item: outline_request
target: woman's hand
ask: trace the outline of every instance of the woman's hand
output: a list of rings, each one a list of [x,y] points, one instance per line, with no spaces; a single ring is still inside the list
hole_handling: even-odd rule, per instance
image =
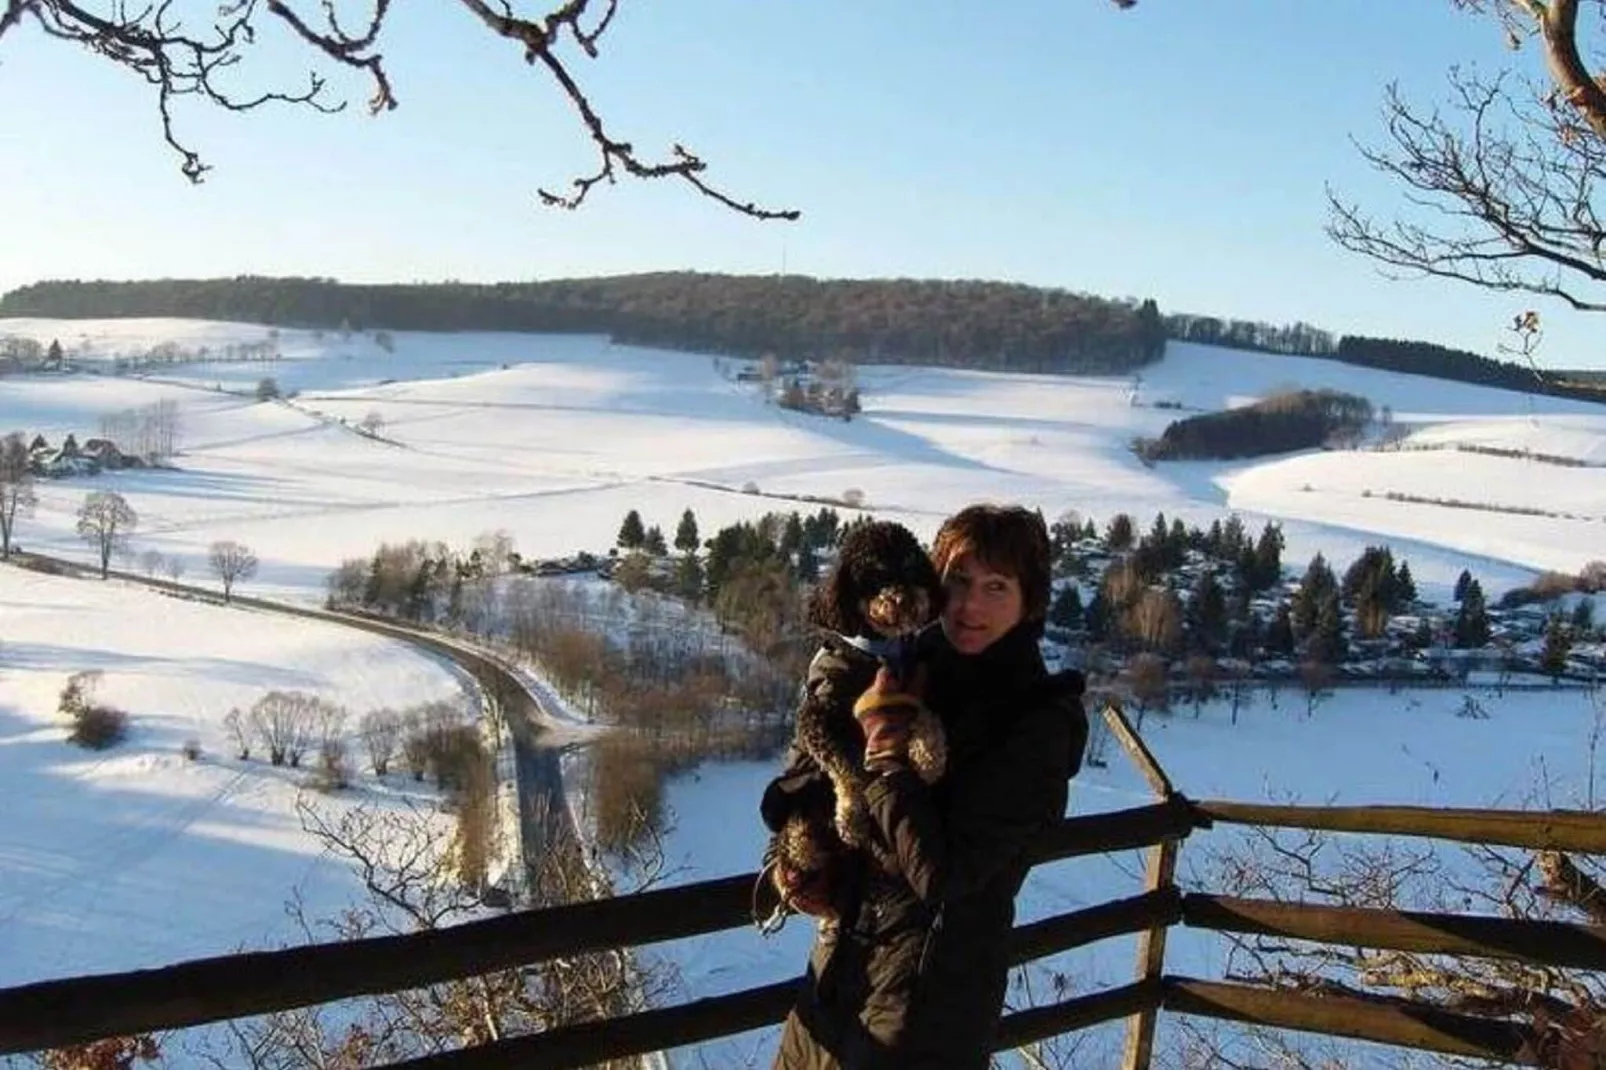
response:
[[[855,703],[854,714],[866,737],[864,768],[870,772],[883,773],[906,766],[911,729],[920,705],[919,697],[905,690],[894,675],[884,665],[878,671],[872,684]]]

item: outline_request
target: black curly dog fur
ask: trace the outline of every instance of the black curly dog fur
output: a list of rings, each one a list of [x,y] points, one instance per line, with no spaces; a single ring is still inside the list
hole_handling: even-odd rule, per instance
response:
[[[840,844],[862,844],[866,825],[864,794],[869,779],[864,767],[865,738],[852,714],[854,702],[873,680],[878,666],[886,660],[897,675],[908,671],[900,648],[911,647],[913,635],[936,618],[941,609],[942,586],[928,554],[910,530],[894,522],[872,521],[848,529],[835,562],[810,599],[810,623],[841,638],[864,640],[882,650],[881,656],[846,643],[827,644],[836,656],[823,662],[841,669],[812,680],[797,714],[795,746],[816,763],[832,785],[835,811],[828,823],[819,815],[798,815],[777,837],[776,850],[799,870],[811,870]],[[909,764],[928,783],[940,778],[946,762],[946,749],[940,722],[922,706],[911,727]]]

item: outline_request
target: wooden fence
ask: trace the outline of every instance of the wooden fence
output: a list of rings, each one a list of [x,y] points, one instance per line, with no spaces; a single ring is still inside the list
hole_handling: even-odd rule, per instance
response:
[[[1178,846],[1193,830],[1224,824],[1420,837],[1527,849],[1606,854],[1606,814],[1387,806],[1313,807],[1189,799],[1177,792],[1116,707],[1105,718],[1154,788],[1158,801],[1118,812],[1067,818],[1044,837],[1034,853],[1038,863],[1113,851],[1148,848],[1147,887],[1135,896],[1024,924],[1013,931],[1013,960],[1024,962],[1117,936],[1139,934],[1138,974],[1131,984],[1009,1014],[1003,1021],[997,1047],[1008,1049],[1103,1022],[1128,1019],[1123,1066],[1136,1070],[1150,1065],[1156,1019],[1167,1012],[1366,1040],[1420,1050],[1539,1066],[1537,1033],[1529,1023],[1457,1013],[1404,999],[1369,1000],[1170,975],[1164,971],[1166,934],[1176,925],[1228,934],[1266,934],[1349,947],[1502,959],[1554,967],[1606,971],[1606,926],[1477,916],[1346,908],[1181,892],[1173,879]],[[641,946],[747,926],[753,873],[622,897],[509,914],[441,930],[198,960],[158,969],[49,981],[0,991],[0,1055],[71,1046],[106,1037],[168,1030],[435,984],[605,949]],[[411,1068],[576,1067],[703,1042],[780,1022],[799,984],[791,981],[549,1030],[391,1065]]]

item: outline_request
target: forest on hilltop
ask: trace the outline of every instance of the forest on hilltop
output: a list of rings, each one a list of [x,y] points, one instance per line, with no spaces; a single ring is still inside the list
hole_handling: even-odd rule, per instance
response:
[[[1524,392],[1606,401],[1606,384],[1420,341],[1341,336],[1301,322],[1281,325],[1187,313],[1162,314],[1153,300],[1116,299],[1000,281],[911,279],[819,279],[796,275],[745,276],[691,272],[664,272],[535,282],[352,284],[326,278],[240,276],[231,278],[122,281],[53,280],[30,284],[0,296],[0,317],[87,318],[168,317],[248,322],[286,327],[443,331],[515,331],[605,334],[618,343],[753,358],[844,360],[854,363],[935,365],[997,371],[1072,374],[1125,374],[1161,359],[1167,339],[1277,354],[1306,356]]]
[[[1106,374],[1132,370],[1161,358],[1166,338],[1155,302],[1115,301],[1066,291],[999,282],[927,280],[820,280],[799,276],[740,276],[677,272],[523,283],[343,284],[331,279],[243,277],[205,280],[49,281],[22,287],[0,297],[0,315],[69,318],[164,316],[250,322],[292,327],[409,330],[492,330],[603,333],[616,342],[749,357],[843,359],[863,363],[917,363],[1004,371]]]

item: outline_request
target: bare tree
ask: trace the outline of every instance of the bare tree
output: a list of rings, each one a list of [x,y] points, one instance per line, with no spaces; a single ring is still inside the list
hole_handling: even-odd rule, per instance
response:
[[[386,776],[390,762],[395,755],[403,733],[404,725],[400,714],[395,710],[387,708],[369,710],[361,719],[358,731],[374,772],[378,776]]]
[[[1168,666],[1166,660],[1158,654],[1142,652],[1132,656],[1128,661],[1126,672],[1128,685],[1132,698],[1138,709],[1136,726],[1140,731],[1144,716],[1148,709],[1167,709],[1169,701]]]
[[[258,559],[247,546],[231,540],[219,540],[210,545],[208,559],[210,569],[221,582],[225,603],[231,600],[233,588],[238,581],[254,576],[258,567]]]
[[[316,734],[320,709],[324,705],[316,696],[306,693],[275,690],[263,695],[251,708],[250,723],[268,752],[271,765],[298,767]]]
[[[150,405],[107,413],[100,417],[98,424],[100,437],[112,442],[121,452],[153,461],[170,457],[177,449],[181,426],[178,404],[173,399],[163,399]]]
[[[95,491],[87,495],[77,514],[76,532],[97,551],[99,557],[101,578],[105,579],[109,574],[109,564],[112,554],[125,548],[128,538],[138,525],[137,513],[120,494],[110,491]]]
[[[1203,703],[1215,697],[1216,692],[1216,681],[1219,674],[1219,667],[1214,659],[1204,654],[1195,654],[1186,660],[1185,669],[1189,682],[1195,717],[1201,716]]]
[[[1174,652],[1181,643],[1182,608],[1176,593],[1168,588],[1150,587],[1142,592],[1132,609],[1129,632],[1149,649],[1164,654]]]
[[[1394,911],[1409,910],[1599,924],[1606,920],[1599,862],[1550,850],[1532,853],[1491,846],[1467,847],[1458,859],[1437,845],[1386,839],[1365,840],[1310,831],[1252,829],[1229,847],[1211,849],[1212,884],[1228,896]],[[1561,1068],[1599,1067],[1606,1050],[1601,1007],[1606,1004],[1606,984],[1598,972],[1542,966],[1501,957],[1455,956],[1304,942],[1270,934],[1229,936],[1228,980],[1409,1008],[1424,1004],[1481,1017],[1524,1022],[1535,1026],[1539,1050],[1530,1054],[1536,1065]],[[1306,1041],[1253,1026],[1206,1032],[1183,1022],[1199,1057],[1183,1060],[1183,1066],[1273,1066],[1309,1070],[1347,1064]],[[1247,1041],[1259,1057],[1245,1063],[1229,1053]]]
[[[1308,659],[1301,662],[1298,668],[1299,678],[1306,697],[1306,715],[1311,716],[1322,701],[1331,695],[1331,687],[1335,674],[1332,666],[1317,659]]]
[[[1230,715],[1232,725],[1237,725],[1241,710],[1253,704],[1253,680],[1248,665],[1240,661],[1233,660],[1221,665],[1227,693],[1230,701]]]
[[[20,517],[31,516],[37,502],[32,475],[29,465],[30,457],[26,440],[21,432],[12,432],[0,440],[0,558],[10,559],[16,520]]]
[[[383,415],[377,410],[370,410],[362,419],[358,426],[361,432],[370,437],[377,437],[386,425]]]
[[[165,556],[159,551],[153,549],[144,551],[139,556],[139,563],[141,570],[146,576],[153,577],[163,570],[165,565]]]
[[[370,6],[328,0],[321,6],[276,0],[266,4],[224,4],[211,18],[184,25],[170,4],[113,8],[95,13],[74,0],[3,0],[0,4],[0,39],[28,18],[51,37],[83,46],[89,52],[135,73],[153,87],[165,141],[179,157],[182,174],[199,183],[210,167],[177,131],[171,105],[179,96],[202,100],[229,111],[245,112],[270,104],[300,105],[328,113],[342,110],[347,103],[333,95],[323,73],[313,72],[304,86],[245,94],[239,90],[241,66],[254,58],[257,39],[285,35],[326,68],[365,75],[373,88],[367,110],[376,115],[395,109],[399,103],[382,51],[394,5],[388,0],[378,0]],[[544,14],[517,15],[512,4],[492,4],[482,0],[459,0],[459,8],[493,37],[506,41],[526,64],[546,74],[571,105],[598,155],[595,170],[573,179],[567,192],[537,191],[544,205],[577,209],[597,185],[614,183],[621,177],[674,180],[732,210],[757,219],[797,219],[797,211],[768,209],[733,197],[707,182],[707,162],[677,142],[662,160],[647,159],[610,129],[576,76],[575,59],[600,57],[600,42],[618,14],[620,0],[565,0]]]
[[[235,744],[237,757],[242,761],[250,758],[252,740],[255,733],[250,721],[244,716],[238,708],[232,708],[223,720],[224,727]]]
[[[1454,279],[1499,292],[1557,298],[1576,310],[1606,311],[1606,263],[1600,254],[1606,231],[1599,214],[1599,182],[1606,173],[1606,90],[1588,71],[1579,37],[1598,47],[1606,31],[1606,7],[1568,0],[1453,0],[1458,7],[1498,19],[1514,51],[1536,41],[1548,75],[1538,81],[1508,69],[1487,74],[1457,67],[1449,73],[1450,95],[1446,109],[1423,110],[1404,99],[1397,86],[1387,88],[1383,110],[1386,139],[1381,147],[1361,147],[1364,160],[1399,186],[1418,214],[1383,223],[1329,191],[1329,234],[1342,246],[1405,273]],[[1537,315],[1528,311],[1514,320],[1526,348],[1534,341]]]
[[[488,576],[499,576],[508,570],[516,552],[516,542],[511,533],[504,528],[493,531],[482,532],[475,536],[470,549],[472,554],[478,554],[484,574]]]
[[[661,1002],[672,990],[675,974],[663,961],[645,962],[622,951],[603,951],[338,1005],[280,1013],[229,1024],[220,1039],[205,1041],[207,1059],[212,1065],[267,1070],[345,1070],[442,1053],[582,1021],[591,1021]],[[309,918],[298,898],[288,906],[307,940],[348,940],[440,929],[485,914],[489,889],[457,880],[453,846],[456,833],[437,811],[416,805],[351,807],[325,811],[305,796],[296,803],[303,826],[330,855],[345,861],[361,883],[362,896],[332,918]],[[572,843],[530,860],[532,884],[549,893],[542,902],[574,902],[644,891],[663,877],[661,841],[651,839],[611,881]],[[598,1064],[608,1070],[637,1066],[636,1059]]]

